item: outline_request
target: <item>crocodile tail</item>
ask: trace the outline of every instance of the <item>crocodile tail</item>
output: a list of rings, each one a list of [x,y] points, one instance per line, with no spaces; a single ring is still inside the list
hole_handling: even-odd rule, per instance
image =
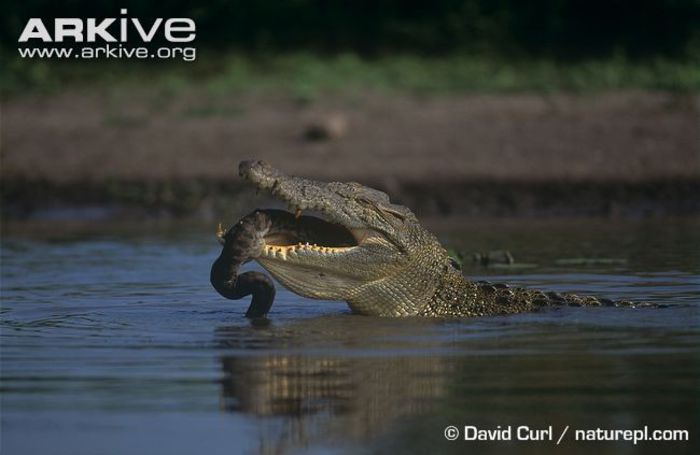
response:
[[[520,306],[528,306],[534,308],[552,306],[597,306],[620,307],[628,307],[632,308],[653,306],[658,307],[659,305],[646,302],[634,302],[627,300],[615,300],[587,295],[580,295],[569,293],[562,293],[551,291],[544,291],[524,288],[512,287],[506,284],[481,281],[477,283],[482,293],[487,295],[491,294],[494,302],[506,306],[513,305]]]
[[[625,306],[629,307],[634,306],[634,303],[626,300],[615,300],[587,295],[580,295],[568,293],[560,293],[552,291],[547,292],[541,292],[538,294],[543,294],[546,300],[548,305],[565,306],[611,306],[616,307]]]
[[[539,294],[544,294],[550,305],[567,306],[594,306],[615,307],[638,308],[644,308],[649,307],[660,308],[665,306],[656,303],[648,302],[636,302],[624,299],[612,299],[586,295],[580,295],[568,293],[547,292],[535,291]]]

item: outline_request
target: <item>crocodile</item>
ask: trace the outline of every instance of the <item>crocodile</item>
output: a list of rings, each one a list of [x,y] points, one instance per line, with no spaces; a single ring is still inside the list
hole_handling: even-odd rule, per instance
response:
[[[214,288],[225,298],[237,299],[253,295],[246,316],[254,318],[267,315],[275,296],[274,283],[265,273],[254,271],[238,274],[240,265],[254,259],[288,290],[307,298],[346,301],[353,313],[377,316],[475,317],[529,312],[554,305],[585,306],[646,306],[631,302],[524,288],[467,279],[437,238],[422,226],[409,208],[391,202],[387,193],[353,182],[324,182],[287,175],[264,162],[251,160],[239,163],[239,175],[259,190],[269,191],[274,198],[287,204],[291,210],[257,209],[226,230],[220,227],[217,235],[223,247],[211,270],[210,280]]]

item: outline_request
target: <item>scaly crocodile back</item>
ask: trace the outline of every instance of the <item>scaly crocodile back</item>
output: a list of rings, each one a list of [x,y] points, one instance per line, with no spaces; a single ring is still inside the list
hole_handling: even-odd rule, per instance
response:
[[[556,306],[591,306],[640,307],[658,307],[658,305],[645,302],[639,303],[623,300],[613,300],[567,293],[547,292],[539,290],[516,287],[511,287],[505,284],[492,283],[484,281],[472,281],[466,280],[459,270],[450,268],[443,276],[440,284],[429,305],[422,311],[420,315],[438,317],[503,315],[535,311],[543,307]]]

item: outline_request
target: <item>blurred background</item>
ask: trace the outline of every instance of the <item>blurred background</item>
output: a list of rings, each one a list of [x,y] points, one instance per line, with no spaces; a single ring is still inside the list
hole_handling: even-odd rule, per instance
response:
[[[696,0],[592,1],[543,0],[525,3],[511,0],[357,1],[292,0],[288,1],[221,0],[209,2],[75,1],[57,2],[31,0],[4,5],[2,20],[2,126],[1,163],[3,216],[10,218],[143,216],[216,218],[223,208],[244,200],[236,174],[239,159],[261,158],[288,172],[319,178],[354,180],[383,189],[424,216],[547,216],[551,215],[650,216],[699,213],[700,165],[700,2]],[[17,40],[29,17],[42,17],[50,29],[55,17],[120,17],[120,8],[149,25],[155,18],[188,17],[196,21],[196,59],[129,59],[67,60],[18,57]]]

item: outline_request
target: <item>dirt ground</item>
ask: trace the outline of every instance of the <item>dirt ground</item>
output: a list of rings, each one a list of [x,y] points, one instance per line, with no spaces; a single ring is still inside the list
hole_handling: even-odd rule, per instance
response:
[[[421,214],[478,216],[543,213],[609,215],[620,213],[700,214],[697,192],[700,187],[700,96],[659,93],[613,93],[593,95],[465,95],[427,98],[383,95],[319,100],[310,104],[285,99],[185,94],[163,98],[151,96],[146,89],[141,96],[72,92],[54,96],[11,99],[3,104],[1,164],[3,213],[25,217],[44,206],[125,203],[148,208],[149,215],[159,210],[215,214],[223,205],[210,202],[224,192],[244,202],[248,198],[237,180],[237,164],[241,159],[261,158],[289,173],[324,179],[354,180],[383,189]]]
[[[638,180],[700,177],[700,97],[654,93],[626,93],[578,96],[498,95],[439,97],[430,99],[378,96],[348,101],[326,100],[307,105],[276,99],[259,100],[236,97],[209,99],[185,96],[154,104],[153,100],[118,98],[74,92],[57,96],[14,99],[3,104],[2,178],[22,176],[55,181],[118,179],[203,178],[234,178],[237,161],[248,158],[264,159],[289,172],[310,176],[341,179],[421,181],[473,179],[535,181],[560,180]],[[324,124],[338,119],[344,130],[337,137],[326,140],[304,140],[304,131],[314,124]]]

